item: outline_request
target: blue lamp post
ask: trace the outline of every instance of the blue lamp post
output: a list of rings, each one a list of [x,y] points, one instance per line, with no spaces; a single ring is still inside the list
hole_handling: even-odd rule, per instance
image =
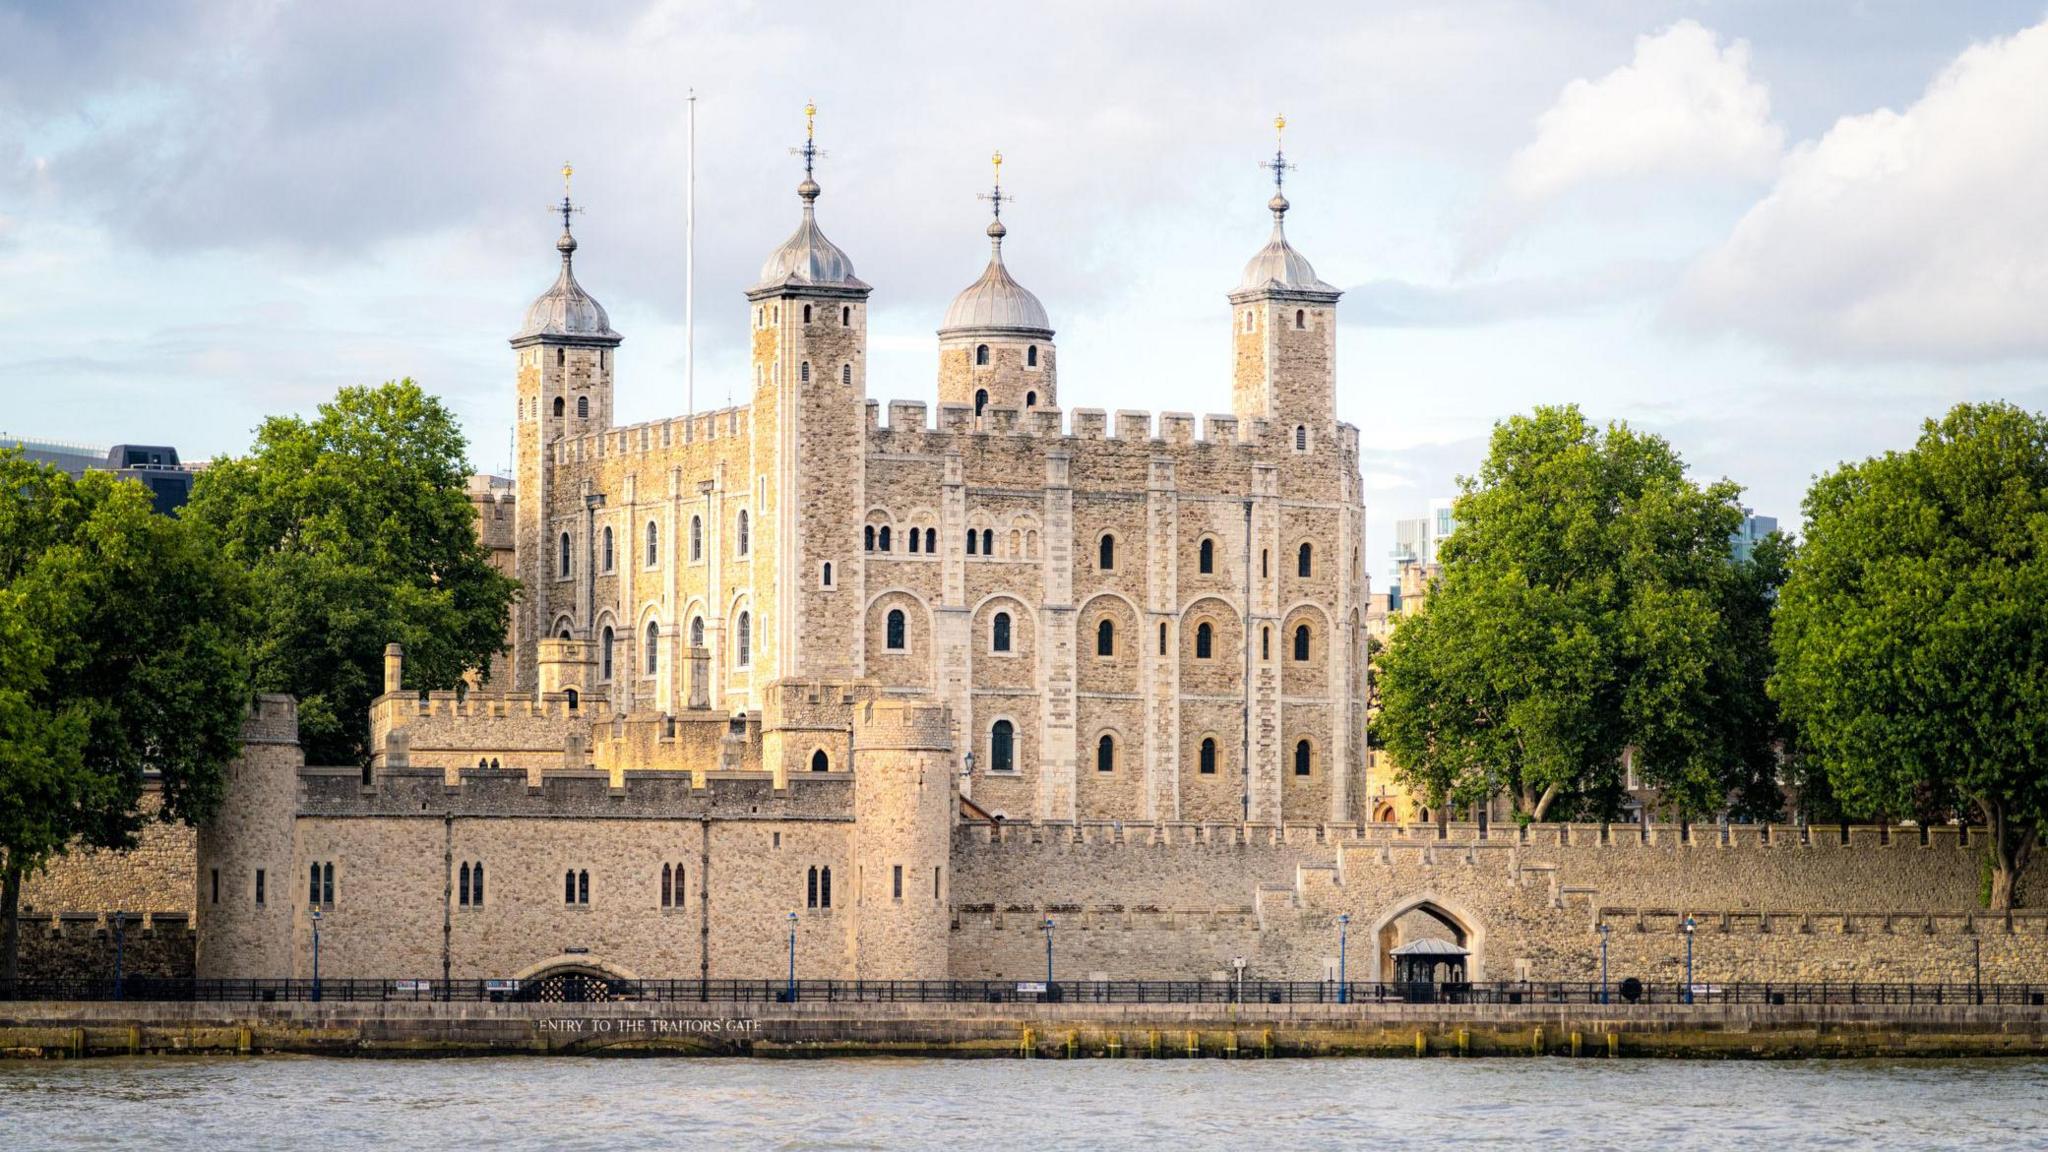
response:
[[[1608,953],[1610,926],[1603,921],[1596,926],[1600,937],[1601,969],[1601,1002],[1604,1006],[1609,1003],[1609,976]]]
[[[124,974],[123,970],[124,950],[124,931],[125,911],[117,910],[113,915],[113,928],[116,947],[114,990],[114,999],[119,1000],[124,998]]]
[[[1684,992],[1684,1003],[1693,1004],[1693,936],[1696,926],[1694,918],[1688,915],[1683,925],[1686,942],[1686,978]]]
[[[798,915],[795,911],[790,911],[787,917],[789,928],[789,950],[788,981],[785,1001],[792,1003],[796,1001],[795,976],[795,952]]]
[[[1048,996],[1052,993],[1054,981],[1054,967],[1053,938],[1055,923],[1052,918],[1048,917],[1043,922],[1042,926],[1046,940],[1046,979]]]
[[[1347,912],[1337,917],[1340,935],[1340,942],[1338,980],[1338,1000],[1339,1004],[1348,1003],[1347,952],[1348,925],[1350,918]]]
[[[313,936],[312,963],[312,979],[311,1000],[318,1002],[321,998],[319,966],[320,944],[320,928],[322,915],[317,907],[310,912]]]

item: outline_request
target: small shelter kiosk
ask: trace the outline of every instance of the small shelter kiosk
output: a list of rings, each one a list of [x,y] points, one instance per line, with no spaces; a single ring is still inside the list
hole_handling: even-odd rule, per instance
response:
[[[1395,983],[1399,986],[1403,998],[1411,1002],[1430,1002],[1453,999],[1470,987],[1467,978],[1468,949],[1452,942],[1439,939],[1422,939],[1391,949],[1390,956],[1394,964]]]

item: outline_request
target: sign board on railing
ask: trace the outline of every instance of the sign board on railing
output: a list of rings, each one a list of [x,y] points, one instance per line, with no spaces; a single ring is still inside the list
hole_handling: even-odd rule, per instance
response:
[[[432,981],[420,979],[392,981],[392,991],[399,993],[427,993],[433,991],[433,985]]]
[[[1046,992],[1048,986],[1043,982],[1020,982],[1015,986],[1018,994],[1042,994]]]

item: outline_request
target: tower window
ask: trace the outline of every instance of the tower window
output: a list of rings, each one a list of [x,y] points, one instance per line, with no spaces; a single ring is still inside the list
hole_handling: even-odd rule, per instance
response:
[[[1310,658],[1312,637],[1310,627],[1306,624],[1302,624],[1296,627],[1293,638],[1293,659],[1298,662],[1307,662]]]
[[[908,550],[913,554],[921,552],[921,532],[913,526],[907,534]]]
[[[612,571],[614,567],[614,537],[612,528],[608,526],[603,529],[601,550],[602,570],[608,572]]]
[[[810,382],[811,375],[810,364],[806,361],[801,363],[800,368],[800,382],[806,384]],[[807,314],[806,319],[807,324],[809,318]],[[806,306],[807,313],[810,307]]]
[[[553,415],[558,418],[565,416],[565,401],[563,397],[557,396],[553,402]]]
[[[1217,769],[1217,742],[1212,738],[1204,738],[1199,748],[1198,768],[1200,774],[1215,774]]]
[[[1167,655],[1168,647],[1168,625],[1163,621],[1159,624],[1158,633],[1158,655],[1163,656]]]
[[[471,902],[470,884],[471,874],[469,862],[463,862],[459,870],[459,904],[463,906],[469,906]]]
[[[650,520],[645,527],[645,563],[651,567],[657,564],[658,558],[658,530],[656,521]]]
[[[1200,542],[1198,567],[1201,574],[1212,574],[1214,570],[1214,541],[1209,539],[1204,539]]]
[[[851,320],[851,311],[850,306],[842,306],[841,314],[842,326],[846,327],[850,326]]]
[[[883,552],[891,552],[891,528],[885,524],[878,530],[879,550]]]
[[[1295,314],[1294,325],[1297,330],[1302,330],[1306,328],[1305,319],[1305,311],[1298,309]]]
[[[970,528],[967,533],[966,543],[968,556],[979,555],[979,533],[975,530]]]
[[[903,651],[906,647],[906,615],[901,609],[891,609],[886,618],[886,636],[885,643],[888,650],[895,651]]]
[[[1113,571],[1115,567],[1115,537],[1111,534],[1105,534],[1099,539],[1098,552],[1098,568],[1103,571]]]
[[[981,416],[984,412],[988,403],[989,396],[986,389],[978,389],[975,395],[974,410],[976,416]]]
[[[601,630],[600,643],[600,679],[607,681],[611,680],[613,676],[614,644],[614,630],[608,625]]]
[[[1108,773],[1113,772],[1115,763],[1115,742],[1113,736],[1106,733],[1098,740],[1097,759],[1097,769],[1099,773]]]
[[[1027,346],[1027,354],[1026,361],[1027,367],[1037,367],[1039,362],[1038,348],[1035,345]]]
[[[1037,399],[1037,395],[1035,391],[1027,391],[1025,399],[1026,408],[1035,407]]]
[[[1115,647],[1114,632],[1114,622],[1105,618],[1098,623],[1096,643],[1096,651],[1098,656],[1113,656]]]
[[[559,536],[559,575],[566,579],[571,573],[571,542],[569,534],[565,532]]]
[[[851,385],[851,363],[844,363],[842,366],[842,385]]]
[[[929,554],[935,554],[937,550],[936,545],[936,528],[927,528],[925,531],[925,551]]]
[[[1014,770],[1014,727],[1009,720],[996,720],[991,729],[990,742],[990,770],[994,772],[1008,772]]]
[[[260,906],[266,904],[266,869],[255,869],[254,902]]]
[[[737,517],[737,551],[740,556],[748,555],[750,542],[749,525],[749,518],[746,509],[741,509]]]
[[[1271,630],[1270,626],[1261,627],[1261,644],[1260,659],[1269,661],[1271,657],[1270,650]]]
[[[864,530],[864,550],[870,552],[876,551],[877,533],[876,525],[867,525]]]
[[[1308,432],[1305,425],[1297,425],[1294,435],[1295,451],[1304,452],[1308,449]]]
[[[659,641],[659,626],[657,621],[649,621],[645,632],[646,638],[644,665],[646,674],[651,676],[658,673]]]
[[[995,555],[993,529],[983,529],[981,533],[982,554],[992,557]]]
[[[703,526],[701,517],[693,515],[690,525],[690,559],[694,562],[702,560],[703,540]]]
[[[589,400],[587,395],[582,395],[577,397],[577,414],[578,418],[587,418],[589,414]]]
[[[1000,612],[994,615],[992,625],[991,650],[995,652],[1008,652],[1012,651],[1011,619],[1008,613]]]
[[[1197,659],[1211,659],[1213,651],[1213,627],[1207,622],[1203,622],[1197,626],[1195,641],[1195,654]]]
[[[832,902],[832,880],[830,866],[825,866],[820,869],[820,907],[830,909]]]
[[[828,754],[822,749],[816,749],[813,754],[810,763],[810,770],[814,772],[828,772],[830,767]]]
[[[821,583],[823,587],[830,588],[834,586],[833,581],[833,564],[829,561],[822,564],[822,576]]]
[[[807,907],[814,909],[818,907],[818,898],[819,872],[817,866],[813,866],[808,869],[807,876]]]
[[[1309,578],[1312,574],[1312,544],[1304,541],[1299,547],[1297,564],[1298,576],[1302,578]]]
[[[976,346],[975,355],[975,364],[978,366],[985,366],[989,364],[990,360],[989,347],[985,344],[981,344]]]
[[[750,667],[751,655],[751,626],[750,613],[743,611],[738,617],[736,631],[737,664],[741,667]]]
[[[1310,742],[1304,739],[1297,743],[1294,753],[1294,775],[1299,776],[1308,776],[1312,774],[1312,747]]]
[[[803,308],[803,323],[808,325],[812,320],[812,305],[806,304]]]
[[[557,348],[557,367],[565,366],[566,360],[566,356],[565,349],[561,348]]]
[[[672,906],[673,894],[673,870],[671,865],[664,863],[662,871],[660,899],[661,906],[665,908]]]
[[[692,647],[701,648],[705,645],[704,619],[700,616],[692,619],[690,627],[690,643]]]
[[[1244,313],[1243,320],[1243,328],[1244,332],[1249,333],[1254,330],[1254,313],[1249,309]]]

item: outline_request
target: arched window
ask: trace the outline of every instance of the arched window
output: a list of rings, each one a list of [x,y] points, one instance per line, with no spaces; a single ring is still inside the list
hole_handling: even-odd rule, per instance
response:
[[[1306,451],[1308,446],[1308,433],[1305,425],[1297,425],[1294,437],[1296,451]]]
[[[1269,576],[1269,560],[1270,554],[1268,549],[1262,548],[1260,552],[1260,574],[1262,579]]]
[[[738,513],[737,522],[737,548],[738,554],[743,556],[748,554],[750,543],[749,520],[747,510],[743,509]]]
[[[1011,722],[1005,719],[996,721],[991,728],[990,743],[990,770],[996,772],[1005,772],[1014,770],[1014,728]]]
[[[1106,773],[1113,772],[1115,764],[1115,742],[1112,735],[1105,733],[1099,738],[1097,752],[1097,769],[1099,773]]]
[[[564,894],[565,904],[572,905],[576,903],[576,881],[575,872],[573,869],[565,872],[565,881]]]
[[[843,327],[850,326],[851,320],[851,311],[850,306],[842,306],[841,318]]]
[[[702,617],[694,617],[691,622],[690,629],[690,643],[692,647],[700,648],[704,646],[705,635],[704,630],[704,621]]]
[[[913,554],[921,552],[921,531],[914,527],[907,532],[908,550]]]
[[[891,528],[885,524],[878,530],[879,551],[887,552],[891,551]]]
[[[927,528],[925,531],[925,551],[930,554],[935,554],[937,550],[936,545],[936,528]]]
[[[989,400],[987,389],[978,389],[975,395],[974,410],[976,416],[981,416],[984,412]]]
[[[565,366],[566,362],[566,350],[562,348],[557,348],[557,363],[558,367]]]
[[[1198,569],[1201,574],[1212,574],[1214,570],[1214,541],[1206,538],[1200,542]]]
[[[886,616],[886,632],[885,645],[889,651],[903,651],[906,647],[906,615],[901,609],[891,609]]]
[[[810,770],[814,772],[828,772],[830,766],[828,754],[822,749],[816,749],[813,754],[810,761]]]
[[[1115,647],[1114,628],[1114,622],[1108,619],[1102,619],[1098,624],[1096,642],[1096,651],[1098,656],[1113,656]]]
[[[1198,768],[1200,774],[1215,774],[1217,769],[1217,742],[1212,738],[1204,738],[1201,743],[1199,751]]]
[[[851,363],[842,363],[842,385],[851,385]]]
[[[459,868],[459,904],[468,907],[471,903],[470,880],[470,865],[465,861]]]
[[[645,565],[652,567],[658,562],[658,529],[656,521],[650,520],[645,527]]]
[[[601,679],[608,681],[613,677],[614,644],[614,629],[608,625],[602,629],[600,636],[600,663]]]
[[[1270,626],[1261,626],[1261,644],[1260,659],[1265,660],[1271,660],[1270,650],[1271,630]]]
[[[553,402],[553,415],[558,418],[565,416],[565,399],[557,395]]]
[[[572,712],[578,710],[580,700],[578,690],[574,688],[569,688],[565,691],[567,707]]]
[[[673,903],[675,907],[680,908],[684,906],[686,902],[685,866],[678,862],[673,868]]]
[[[701,517],[693,515],[690,526],[690,558],[693,562],[702,560],[703,544],[703,526]]]
[[[577,877],[577,904],[586,906],[589,902],[589,876],[587,870],[579,870]]]
[[[738,617],[736,631],[737,664],[742,667],[750,667],[751,657],[751,628],[750,613],[743,610]]]
[[[875,551],[876,546],[877,532],[876,525],[867,525],[864,532],[864,547],[866,551],[871,552]]]
[[[817,866],[811,866],[807,873],[807,907],[814,909],[818,907],[819,889],[819,875]]]
[[[1100,539],[1098,547],[1098,568],[1103,571],[1112,571],[1115,567],[1115,540],[1112,534],[1104,534]]]
[[[571,543],[569,534],[565,532],[559,536],[559,575],[566,579],[571,573]]]
[[[602,570],[606,572],[612,571],[614,567],[614,540],[612,528],[608,526],[603,529],[601,549]]]
[[[1308,542],[1304,542],[1299,546],[1297,568],[1299,577],[1304,578],[1310,577],[1312,573],[1312,545]]]
[[[967,547],[967,555],[973,556],[979,554],[979,533],[971,527],[967,533],[966,543]]]
[[[803,323],[808,324],[812,322],[812,306],[806,303],[803,307]]]
[[[1294,751],[1294,774],[1298,776],[1311,776],[1312,762],[1312,747],[1310,742],[1305,739],[1298,742]]]
[[[579,395],[577,399],[577,416],[580,418],[587,418],[589,414],[589,401],[587,395]]]
[[[1026,361],[1027,367],[1037,367],[1039,362],[1038,349],[1034,344],[1027,347],[1027,356]]]
[[[1305,329],[1305,310],[1297,309],[1294,320],[1294,325],[1297,330]]]
[[[1213,628],[1208,622],[1202,622],[1197,626],[1195,641],[1195,654],[1197,659],[1208,659],[1212,657],[1213,643]]]
[[[830,909],[832,900],[832,887],[831,870],[829,866],[825,866],[820,869],[820,907]]]
[[[1025,398],[1025,404],[1027,408],[1036,406],[1037,395],[1034,389],[1033,391],[1027,391]]]
[[[1296,629],[1293,636],[1293,659],[1298,662],[1305,662],[1310,659],[1311,641],[1311,631],[1308,624],[1299,624]]]
[[[485,896],[484,883],[484,865],[479,861],[474,863],[472,875],[472,904],[477,905],[483,905]]]
[[[1163,656],[1167,655],[1168,647],[1168,624],[1162,620],[1158,627],[1158,655]]]
[[[811,374],[809,361],[805,361],[800,364],[800,383],[809,383]],[[807,304],[806,311],[810,308]],[[808,322],[808,315],[805,320]]]
[[[1011,618],[1007,612],[999,612],[993,617],[991,643],[991,650],[995,652],[1011,652]]]
[[[975,364],[978,366],[984,366],[988,365],[990,361],[989,348],[986,344],[981,344],[976,346],[975,355]]]
[[[831,562],[827,561],[822,564],[822,586],[826,588],[833,588],[833,566]]]
[[[994,544],[994,538],[992,529],[983,529],[981,535],[982,551],[984,555],[992,557],[995,555]]]
[[[648,676],[658,674],[659,664],[659,626],[657,621],[649,621],[645,631],[646,641],[644,659],[645,672]]]
[[[672,907],[673,895],[673,871],[671,865],[664,863],[662,870],[660,902],[663,908]]]

